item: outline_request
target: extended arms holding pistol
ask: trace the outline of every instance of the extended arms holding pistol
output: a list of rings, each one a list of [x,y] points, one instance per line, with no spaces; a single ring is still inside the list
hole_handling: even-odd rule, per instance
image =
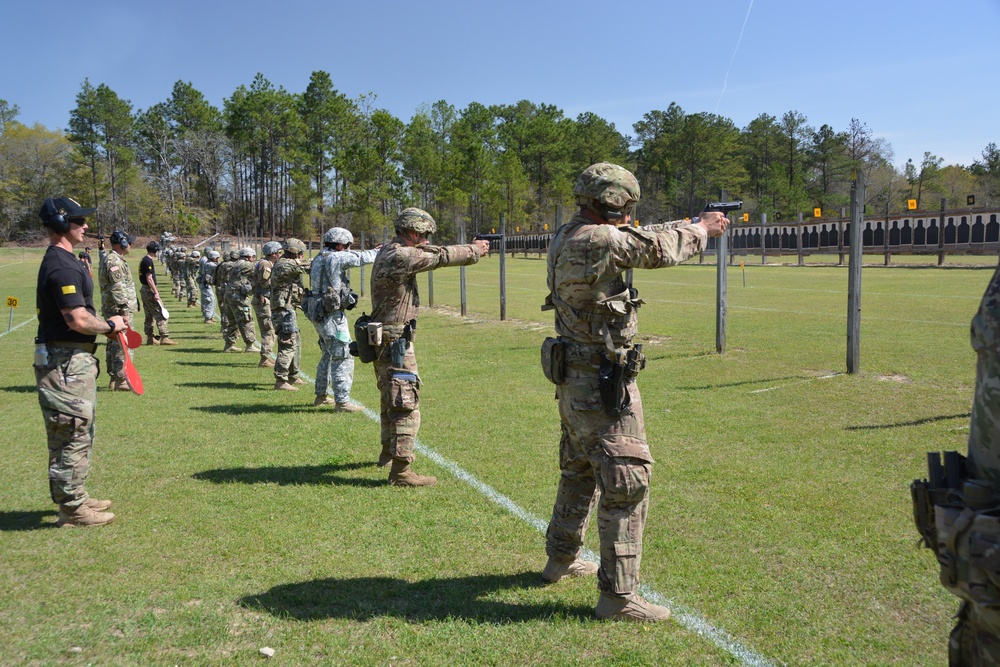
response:
[[[717,211],[722,213],[728,217],[728,213],[731,211],[740,210],[743,204],[742,199],[737,201],[729,202],[716,202],[708,203],[704,209],[703,212]]]

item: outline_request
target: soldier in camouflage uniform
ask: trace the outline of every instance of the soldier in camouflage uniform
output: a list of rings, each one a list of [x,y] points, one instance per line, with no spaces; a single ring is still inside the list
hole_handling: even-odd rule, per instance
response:
[[[282,251],[282,244],[276,241],[271,241],[263,245],[262,252],[263,256],[254,266],[253,284],[254,288],[252,306],[257,318],[261,347],[261,353],[259,367],[270,368],[274,367],[274,362],[271,358],[275,337],[275,329],[272,321],[271,306],[271,275],[274,265]]]
[[[378,249],[363,251],[351,251],[350,247],[354,240],[350,230],[334,226],[323,235],[324,251],[314,260],[310,275],[311,288],[318,299],[318,308],[311,319],[318,334],[321,356],[316,373],[314,406],[335,405],[334,410],[340,412],[362,412],[362,407],[349,401],[354,375],[354,358],[348,353],[351,340],[348,321],[344,310],[352,309],[357,302],[357,295],[351,291],[348,271],[349,267],[370,264],[374,261]],[[333,398],[327,395],[331,384],[333,389]]]
[[[228,251],[222,255],[222,260],[217,268],[213,277],[213,282],[220,319],[220,332],[224,332],[227,329],[229,320],[225,300],[225,291],[229,273],[235,262],[233,258],[233,251]]]
[[[187,255],[185,248],[181,246],[173,252],[172,261],[171,275],[174,287],[174,293],[181,302],[186,301],[186,278],[184,268],[186,263]]]
[[[564,364],[548,374],[556,382],[562,433],[559,451],[561,478],[545,545],[549,559],[541,576],[550,583],[566,577],[597,573],[600,596],[595,612],[599,618],[640,621],[669,619],[669,610],[638,597],[639,574],[652,459],[646,439],[641,398],[633,377],[611,385],[610,403],[602,397],[602,365],[610,371],[629,359],[636,374],[645,361],[632,345],[637,329],[636,309],[641,301],[622,275],[627,269],[671,267],[705,248],[708,237],[721,235],[729,221],[720,213],[706,213],[694,224],[681,221],[636,228],[631,225],[631,212],[640,195],[639,185],[632,174],[620,166],[601,162],[584,170],[573,187],[580,213],[555,233],[547,256],[547,282],[550,293],[542,310],[554,310],[557,339],[549,339],[546,344],[556,343],[564,353]],[[599,567],[579,557],[590,515],[596,505],[601,559]],[[614,378],[629,376],[615,372]]]
[[[205,261],[199,265],[199,271],[198,282],[201,294],[201,303],[203,316],[205,324],[215,323],[216,301],[214,290],[214,277],[219,265],[220,254],[213,250],[206,250]]]
[[[111,337],[126,326],[122,316],[117,314],[104,321],[97,317],[93,302],[93,282],[86,269],[72,254],[73,247],[82,243],[87,227],[85,218],[96,210],[84,209],[71,198],[45,199],[39,215],[49,234],[49,245],[39,268],[36,292],[38,323],[34,369],[39,402],[48,440],[48,475],[51,499],[59,506],[58,525],[64,527],[105,525],[112,522],[114,514],[107,511],[112,505],[111,501],[91,498],[86,488],[95,431],[98,361],[95,355],[97,334]]]
[[[406,208],[393,221],[397,236],[379,251],[372,268],[371,287],[373,305],[372,322],[381,322],[383,334],[374,367],[380,393],[382,450],[379,460],[380,467],[392,463],[388,483],[398,486],[428,486],[436,483],[435,477],[415,474],[409,467],[414,460],[414,447],[420,422],[419,401],[419,379],[412,336],[419,307],[416,274],[447,266],[474,265],[489,249],[489,242],[479,240],[467,245],[430,246],[428,236],[436,231],[436,223],[428,213],[418,208]]]
[[[299,377],[301,348],[301,339],[295,309],[301,305],[305,290],[301,277],[309,273],[310,265],[301,261],[306,248],[301,240],[290,238],[285,241],[283,256],[277,260],[270,274],[272,318],[277,340],[277,352],[274,366],[275,390],[298,391],[298,385],[306,383]]]
[[[185,286],[187,297],[187,308],[198,307],[198,299],[199,295],[198,278],[201,254],[198,250],[193,250],[186,259],[184,268]]]
[[[977,355],[977,366],[968,444],[967,473],[961,488],[948,492],[948,505],[935,507],[937,534],[937,556],[942,565],[942,583],[947,569],[952,586],[945,587],[963,600],[957,616],[958,622],[949,638],[949,666],[954,667],[975,667],[1000,664],[1000,588],[996,584],[1000,579],[1000,520],[996,516],[995,508],[1000,505],[1000,267],[994,273],[971,324],[971,344]]]
[[[254,252],[252,248],[244,247],[239,252],[239,258],[227,272],[227,281],[223,298],[226,311],[227,324],[223,334],[225,345],[223,352],[240,352],[240,348],[234,347],[238,331],[246,346],[246,353],[256,353],[261,351],[257,345],[250,303],[252,292],[253,262]]]
[[[134,282],[128,265],[124,258],[135,238],[121,231],[114,231],[110,237],[112,251],[107,253],[99,268],[99,282],[102,300],[101,308],[103,317],[109,318],[115,315],[121,315],[126,323],[130,322],[132,313],[138,311],[139,306]],[[126,382],[124,372],[125,353],[131,355],[131,351],[122,350],[120,343],[114,338],[108,342],[106,350],[106,370],[110,379],[109,390],[130,391]]]

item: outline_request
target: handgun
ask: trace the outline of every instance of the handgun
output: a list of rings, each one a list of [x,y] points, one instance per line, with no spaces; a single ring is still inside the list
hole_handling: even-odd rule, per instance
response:
[[[727,202],[713,202],[706,205],[703,212],[716,211],[726,214],[731,211],[740,210],[743,204],[742,200]]]

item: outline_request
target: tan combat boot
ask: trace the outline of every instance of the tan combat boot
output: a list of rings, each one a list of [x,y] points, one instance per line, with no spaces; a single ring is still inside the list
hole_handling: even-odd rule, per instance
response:
[[[352,413],[361,412],[365,409],[362,406],[351,403],[344,402],[340,403],[336,403],[334,411],[337,412],[347,412]]]
[[[168,335],[165,335],[159,340],[159,344],[165,346],[174,346],[179,344],[171,339],[170,339]]]
[[[661,622],[668,621],[671,613],[667,607],[650,603],[637,594],[627,598],[613,597],[602,592],[595,609],[595,615],[600,619],[609,620],[639,622]]]
[[[281,380],[276,380],[274,388],[275,390],[292,391],[298,391],[299,389],[291,384],[285,381]]]
[[[274,368],[274,361],[267,357],[261,357],[258,367],[267,368]]]
[[[124,378],[112,377],[109,383],[109,391],[131,391],[127,383]]]
[[[409,462],[399,459],[393,459],[388,481],[389,485],[404,487],[411,487],[432,486],[436,484],[436,478],[432,476],[426,476],[418,475],[410,469]]]
[[[572,560],[558,560],[550,557],[541,575],[546,582],[554,583],[564,578],[569,578],[596,574],[599,568],[598,564],[584,560],[578,557]]]
[[[300,386],[306,384],[306,383],[303,379],[299,377],[295,377],[294,379],[290,381],[290,383],[296,386]]]
[[[383,445],[377,464],[378,467],[383,467],[387,465],[393,461],[390,451],[389,445]]]
[[[110,509],[113,503],[109,500],[100,500],[92,498],[88,498],[82,505],[96,511],[101,512]]]
[[[252,344],[246,348],[245,353],[257,353],[261,352],[261,348],[255,344]]]
[[[108,512],[103,512],[97,511],[83,504],[73,509],[60,504],[57,525],[60,527],[74,527],[78,526],[85,527],[99,526],[109,524],[113,521],[115,514]]]
[[[239,348],[232,345],[226,345],[223,350],[224,353],[238,353],[243,351],[242,348]]]
[[[151,335],[148,335],[146,339],[146,345],[159,345],[160,343],[159,339]]]
[[[314,403],[314,407],[326,406],[331,405],[336,405],[336,401],[331,397],[326,394],[318,394],[315,398]]]

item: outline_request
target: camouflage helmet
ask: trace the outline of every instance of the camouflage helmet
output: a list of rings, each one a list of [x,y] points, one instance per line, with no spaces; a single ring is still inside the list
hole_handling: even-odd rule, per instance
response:
[[[306,246],[301,240],[293,238],[287,238],[284,243],[284,251],[291,254],[300,255],[304,254],[306,250]]]
[[[634,175],[623,167],[611,163],[603,162],[594,164],[583,171],[577,179],[573,190],[577,203],[581,205],[597,204],[605,208],[619,210],[640,199],[640,187]]]
[[[207,257],[211,260],[216,260],[220,258],[221,256],[219,252],[212,250],[207,252]]]
[[[436,224],[432,216],[422,209],[414,207],[408,207],[399,213],[394,221],[394,228],[397,234],[404,230],[412,230],[423,235],[433,234],[436,230]]]
[[[209,245],[210,246],[206,246],[205,251],[206,256],[213,251],[214,251],[214,247]]]
[[[196,250],[195,250],[191,252],[190,257],[193,258],[199,258],[202,256],[201,255],[200,251]]]
[[[277,254],[281,252],[283,248],[282,244],[277,241],[271,241],[264,244],[262,250],[262,255],[267,256],[273,254]]]
[[[184,251],[179,251],[175,253],[174,257],[178,259],[184,259],[188,256],[187,255]]]
[[[235,261],[238,257],[238,252],[234,250],[230,250],[226,255],[226,260],[229,261]]]
[[[332,227],[323,234],[323,244],[335,244],[350,245],[354,241],[352,233],[347,229],[340,227]]]
[[[239,250],[239,257],[249,259],[255,257],[255,252],[253,248],[246,246]]]

